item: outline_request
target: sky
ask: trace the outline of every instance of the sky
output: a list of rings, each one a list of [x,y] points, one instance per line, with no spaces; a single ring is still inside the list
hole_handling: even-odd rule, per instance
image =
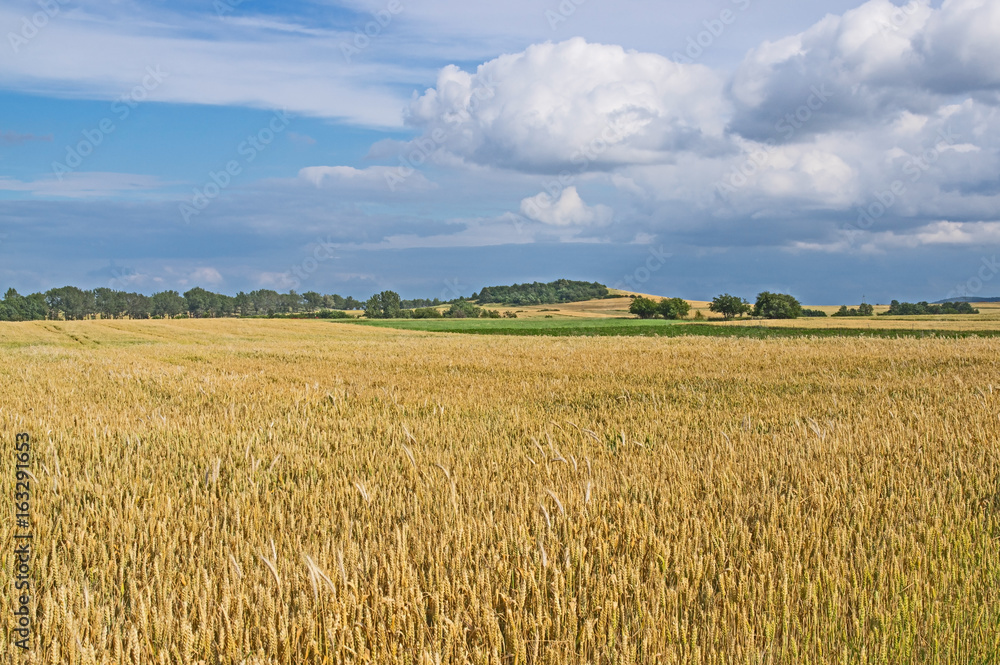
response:
[[[762,290],[786,292],[816,306],[1000,295],[1000,3],[995,0],[792,2],[788,0],[514,0],[472,3],[449,0],[0,0],[0,288],[31,292],[69,284],[152,293],[201,287],[230,294],[262,288],[366,296],[388,288],[410,297],[452,299],[489,285],[571,278],[663,296],[708,299],[725,291],[751,299]]]

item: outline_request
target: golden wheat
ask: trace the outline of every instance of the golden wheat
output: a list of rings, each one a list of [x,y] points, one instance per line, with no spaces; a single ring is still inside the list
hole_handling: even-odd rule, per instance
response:
[[[0,327],[0,433],[30,432],[35,439],[33,648],[24,655],[0,632],[3,662],[60,663],[657,663],[996,662],[1000,639],[1000,340],[512,338],[415,333],[319,322],[221,320],[10,324]],[[3,523],[5,553],[12,551],[13,523]],[[0,613],[12,617],[12,594],[3,594]],[[4,478],[13,479],[13,455],[4,453]],[[10,556],[4,554],[3,583],[11,589]]]

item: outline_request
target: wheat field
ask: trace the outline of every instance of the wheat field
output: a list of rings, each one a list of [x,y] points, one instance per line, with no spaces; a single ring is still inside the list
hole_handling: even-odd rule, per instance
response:
[[[131,663],[989,663],[1000,657],[1000,339],[931,339],[517,338],[419,333],[308,321],[43,322],[0,325],[0,430],[11,452],[16,431],[32,434],[35,454],[32,645],[22,653],[7,630],[0,632],[3,662],[67,664]],[[10,589],[13,523],[4,520],[2,582]],[[13,492],[13,454],[0,461],[7,493]],[[10,624],[13,594],[2,594],[0,612]]]

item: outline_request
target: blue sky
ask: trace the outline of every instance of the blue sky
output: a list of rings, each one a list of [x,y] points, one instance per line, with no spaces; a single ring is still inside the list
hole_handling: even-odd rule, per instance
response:
[[[256,0],[144,1],[0,1],[0,285],[26,292],[70,284],[151,292],[200,286],[230,293],[259,287],[363,296],[390,287],[409,297],[455,297],[491,284],[571,277],[665,295],[707,299],[725,290],[751,298],[762,289],[791,292],[812,305],[1000,294],[995,256],[1000,237],[1000,2],[976,0],[793,3],[775,0],[648,1],[564,0],[472,4],[443,0],[361,0],[276,3]]]

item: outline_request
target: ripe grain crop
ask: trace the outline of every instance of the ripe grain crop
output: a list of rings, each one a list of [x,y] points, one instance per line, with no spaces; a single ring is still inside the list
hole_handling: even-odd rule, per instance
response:
[[[525,338],[436,334],[303,321],[41,322],[0,326],[0,434],[29,431],[36,446],[34,635],[29,653],[19,654],[6,630],[0,633],[3,662],[61,663],[724,663],[997,662],[1000,645],[1000,339],[929,339]],[[1,526],[5,553],[11,551],[12,529],[8,519]],[[12,594],[2,594],[0,616],[12,617]],[[3,478],[13,478],[12,454],[0,460]],[[10,561],[5,554],[0,582],[10,589]]]

